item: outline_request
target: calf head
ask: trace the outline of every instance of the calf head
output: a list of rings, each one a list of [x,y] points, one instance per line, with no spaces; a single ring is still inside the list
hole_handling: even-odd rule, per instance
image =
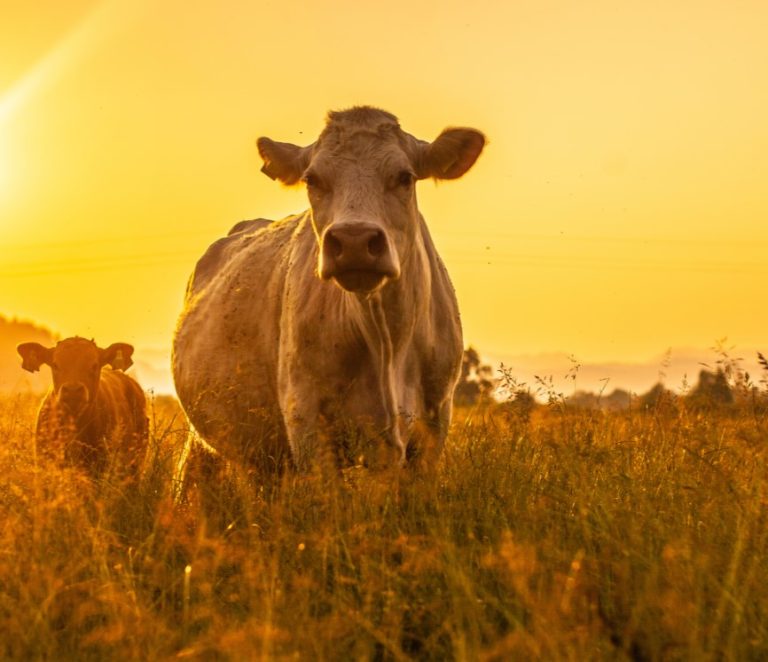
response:
[[[94,399],[98,390],[101,368],[108,364],[114,369],[126,369],[132,365],[131,356],[134,350],[131,345],[124,343],[115,343],[104,349],[99,348],[93,341],[77,337],[61,340],[55,347],[47,348],[38,343],[25,343],[18,345],[17,350],[23,359],[22,368],[30,372],[37,372],[44,363],[51,367],[53,379],[53,390],[56,403],[74,415],[81,413]]]
[[[362,293],[375,291],[389,280],[398,278],[410,247],[417,238],[419,221],[414,182],[423,178],[452,179],[460,177],[472,166],[484,147],[485,137],[477,130],[466,128],[448,128],[432,143],[423,142],[404,132],[393,115],[371,107],[358,107],[349,110],[329,113],[325,129],[315,143],[306,147],[259,138],[257,145],[264,162],[262,172],[289,185],[303,181],[307,187],[314,228],[318,243],[317,272],[322,279],[332,279],[345,290]]]

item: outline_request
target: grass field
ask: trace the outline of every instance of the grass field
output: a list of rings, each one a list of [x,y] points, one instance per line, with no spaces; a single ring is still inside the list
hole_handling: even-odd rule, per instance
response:
[[[265,485],[236,473],[191,487],[184,502],[174,507],[168,490],[174,456],[185,430],[172,401],[156,401],[152,413],[152,451],[142,485],[123,484],[110,474],[94,485],[76,472],[35,456],[32,430],[37,400],[18,397],[0,403],[0,657],[11,659],[82,660],[144,659],[265,660],[623,660],[755,660],[768,658],[768,419],[751,407],[710,410],[668,405],[655,410],[606,413],[543,406],[532,412],[469,410],[459,412],[439,467],[432,477],[374,475],[362,468],[348,469],[342,481],[288,475]],[[200,493],[210,493],[203,511]]]

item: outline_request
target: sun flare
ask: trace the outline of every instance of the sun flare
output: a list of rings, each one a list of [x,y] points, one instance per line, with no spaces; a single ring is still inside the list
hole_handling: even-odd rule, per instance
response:
[[[10,189],[10,176],[9,157],[5,146],[5,142],[0,137],[0,205],[3,205],[9,195]]]

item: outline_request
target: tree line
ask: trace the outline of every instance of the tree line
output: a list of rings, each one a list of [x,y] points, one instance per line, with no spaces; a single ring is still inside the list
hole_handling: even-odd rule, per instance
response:
[[[555,388],[553,377],[536,377],[536,384],[526,384],[517,380],[512,369],[501,365],[498,370],[483,362],[478,351],[470,346],[464,351],[461,375],[453,399],[457,406],[469,407],[481,404],[505,404],[527,409],[543,404],[555,404],[576,409],[618,411],[634,408],[652,410],[683,403],[690,409],[728,409],[748,404],[768,410],[768,359],[761,353],[757,354],[761,372],[756,378],[741,368],[741,360],[732,358],[722,349],[718,349],[718,358],[714,365],[702,367],[694,384],[684,381],[676,391],[668,388],[660,381],[643,394],[634,394],[627,390],[618,388],[609,393],[579,390],[567,395]],[[575,381],[579,366],[573,358],[573,365],[566,377]]]

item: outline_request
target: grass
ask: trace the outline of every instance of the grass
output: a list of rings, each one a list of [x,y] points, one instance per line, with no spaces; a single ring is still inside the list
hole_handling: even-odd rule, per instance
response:
[[[290,474],[265,484],[236,472],[191,486],[184,503],[174,506],[168,493],[173,461],[185,431],[172,401],[157,401],[152,413],[152,451],[141,486],[127,485],[110,474],[95,483],[34,453],[33,433],[36,400],[13,397],[0,403],[0,657],[9,659],[402,660],[585,660],[766,659],[768,655],[768,555],[768,420],[749,409],[710,410],[670,407],[650,412],[587,412],[547,406],[522,414],[511,409],[460,411],[438,468],[432,477],[388,476],[353,467],[337,482]]]

